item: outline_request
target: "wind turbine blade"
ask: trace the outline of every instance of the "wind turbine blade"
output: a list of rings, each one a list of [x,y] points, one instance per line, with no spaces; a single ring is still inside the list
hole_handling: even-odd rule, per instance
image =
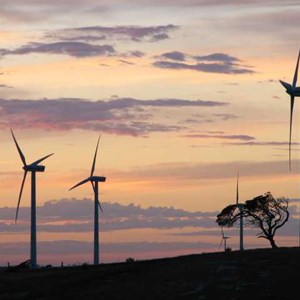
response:
[[[291,96],[291,100],[290,115],[290,125],[289,142],[289,166],[291,172],[291,144],[292,128],[292,122],[293,116],[294,100],[294,96]]]
[[[93,176],[93,175],[95,168],[97,154],[99,143],[101,136],[101,134],[98,139],[98,140],[95,152],[92,166],[91,171],[91,175],[89,176]]]
[[[55,153],[52,153],[36,161],[31,164],[32,166],[36,166],[41,162],[47,158],[53,155]]]
[[[100,201],[98,201],[98,204],[101,211],[103,214],[103,210],[101,206]]]
[[[291,91],[292,86],[288,83],[281,80],[279,80],[282,85],[287,89],[285,90]]]
[[[18,151],[20,157],[22,161],[24,166],[26,166],[26,162],[25,157],[21,150],[21,149],[18,144],[13,132],[11,128],[11,133],[13,138]]]
[[[94,191],[95,193],[95,186],[93,181],[90,181]]]
[[[89,181],[90,181],[90,177],[88,177],[88,178],[78,183],[68,190],[71,190]]]
[[[24,173],[24,174],[22,182],[20,191],[18,201],[16,213],[15,220],[15,224],[17,221],[19,208],[22,194],[26,178],[27,172],[26,170]]]
[[[221,242],[218,249],[220,250],[220,249],[222,245],[224,240],[223,239],[222,237]]]
[[[221,227],[222,239],[224,239],[224,234],[223,227]]]
[[[239,202],[239,173],[238,171],[237,178],[237,182],[236,197],[236,203],[238,206]]]
[[[299,52],[297,62],[294,75],[293,84],[293,88],[297,87],[296,86],[298,75],[299,62],[300,54],[300,50]]]
[[[103,213],[103,210],[99,201],[98,200],[98,205],[102,213]],[[94,183],[95,182],[91,181],[92,186],[95,193],[95,188]]]

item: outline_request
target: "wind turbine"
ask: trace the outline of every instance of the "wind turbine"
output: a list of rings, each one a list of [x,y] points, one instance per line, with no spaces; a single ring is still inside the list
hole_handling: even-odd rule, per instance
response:
[[[221,244],[220,242],[219,249],[220,249],[224,241],[224,250],[225,252],[227,248],[226,241],[229,237],[224,235],[223,227],[221,227],[221,231],[222,235]]]
[[[98,190],[98,183],[100,182],[104,182],[106,181],[106,177],[100,176],[95,176],[93,175],[95,168],[96,160],[98,149],[100,138],[102,136],[99,136],[94,156],[90,176],[72,187],[72,188],[68,189],[71,190],[79,186],[88,182],[91,182],[93,188],[94,194],[94,261],[93,259],[94,265],[98,265],[99,263],[99,222],[98,205],[100,209],[103,212],[102,208],[99,201]]]
[[[23,165],[24,174],[19,195],[16,213],[15,222],[17,222],[18,214],[23,190],[26,178],[28,172],[31,172],[31,227],[30,260],[30,268],[35,269],[37,264],[36,229],[36,172],[44,172],[45,166],[39,164],[44,160],[53,154],[53,153],[46,156],[30,164],[26,164],[26,159],[19,146],[12,130],[11,129],[11,133],[16,146]]]
[[[239,173],[238,171],[237,180],[236,197],[236,204],[237,206],[240,211],[240,251],[242,251],[244,249],[243,244],[243,204],[239,203]]]
[[[298,56],[298,57],[295,69],[293,81],[292,85],[281,80],[279,80],[286,90],[286,93],[290,95],[290,123],[289,142],[289,166],[291,172],[291,146],[292,126],[293,113],[294,105],[294,101],[295,97],[300,97],[300,86],[298,87],[296,86],[298,77],[298,73],[300,54],[300,50]]]

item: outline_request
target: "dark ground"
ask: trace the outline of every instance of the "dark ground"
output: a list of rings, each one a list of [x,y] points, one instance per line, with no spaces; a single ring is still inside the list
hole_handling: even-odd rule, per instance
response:
[[[149,299],[155,300],[160,299],[170,300],[175,299],[197,299],[230,300],[239,299],[248,300],[273,299],[299,299],[300,281],[300,248],[295,246],[290,248],[268,249],[260,249],[228,252],[210,253],[128,263],[104,264],[97,267],[88,266],[11,271],[4,269],[0,271],[0,300],[28,299],[32,300],[39,299],[136,299],[144,300]]]

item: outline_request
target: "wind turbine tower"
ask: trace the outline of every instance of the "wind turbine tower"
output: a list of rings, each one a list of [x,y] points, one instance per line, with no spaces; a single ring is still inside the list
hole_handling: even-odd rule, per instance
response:
[[[224,250],[226,253],[227,246],[226,241],[229,237],[224,235],[223,227],[221,227],[221,231],[222,235],[221,243],[220,243],[219,248],[219,250],[224,242]]]
[[[243,239],[243,204],[239,203],[239,174],[238,172],[237,179],[236,197],[236,204],[238,208],[240,211],[240,251],[244,250]]]
[[[300,55],[300,51],[299,51],[296,65],[294,75],[292,84],[290,84],[281,80],[279,80],[282,85],[286,90],[286,93],[290,95],[290,121],[289,140],[289,166],[291,172],[291,145],[292,127],[293,113],[295,97],[300,97],[300,86],[297,87],[296,84],[297,85],[298,74]]]
[[[280,82],[286,90],[286,93],[290,95],[290,124],[289,143],[289,162],[290,172],[291,170],[291,146],[292,126],[293,111],[294,105],[295,97],[300,97],[300,86],[297,86],[298,74],[300,55],[300,49],[299,51],[295,69],[293,80],[292,84],[290,84],[281,80],[279,80]],[[299,236],[298,234],[299,242],[299,248],[300,246],[300,208],[299,211]]]
[[[11,129],[11,133],[16,146],[23,165],[24,174],[19,195],[16,213],[15,220],[17,223],[18,214],[23,190],[26,178],[28,172],[31,172],[31,231],[30,254],[30,268],[34,269],[37,265],[37,257],[36,234],[36,172],[44,172],[45,166],[39,164],[44,160],[53,154],[53,153],[46,156],[30,164],[26,164],[26,159],[19,146],[12,130]]]
[[[95,168],[96,160],[98,149],[100,138],[100,136],[99,136],[96,148],[92,165],[91,172],[90,176],[72,187],[72,188],[68,189],[71,190],[79,186],[88,182],[91,182],[93,188],[94,194],[94,257],[93,261],[94,265],[98,265],[99,263],[99,215],[98,206],[103,213],[103,211],[99,201],[99,190],[98,186],[99,182],[104,182],[106,181],[106,177],[100,176],[95,176],[93,175]]]

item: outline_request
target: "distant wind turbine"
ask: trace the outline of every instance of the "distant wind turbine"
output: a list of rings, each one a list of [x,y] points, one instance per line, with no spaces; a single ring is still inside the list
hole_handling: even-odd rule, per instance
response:
[[[298,56],[298,57],[294,74],[293,82],[292,85],[281,80],[279,80],[286,90],[286,93],[290,95],[290,101],[291,99],[290,106],[290,123],[289,142],[289,166],[291,172],[291,146],[292,126],[293,113],[294,105],[294,101],[295,97],[300,97],[300,87],[296,87],[298,75],[299,62],[300,56],[300,50]]]
[[[229,237],[224,235],[223,227],[221,227],[221,232],[222,236],[220,245],[219,246],[219,251],[221,247],[224,242],[224,251],[226,251],[227,247],[226,241]]]
[[[95,176],[93,175],[95,168],[96,160],[98,149],[100,138],[102,136],[99,136],[96,148],[92,165],[91,172],[90,176],[72,187],[72,188],[68,189],[71,190],[79,186],[88,182],[91,182],[93,188],[94,194],[94,265],[98,265],[99,263],[99,222],[98,205],[102,212],[103,212],[102,208],[99,201],[98,188],[98,183],[100,182],[104,182],[106,181],[106,177],[100,176]]]
[[[236,204],[237,206],[240,211],[240,250],[242,251],[244,249],[243,242],[243,204],[239,203],[239,173],[238,171],[237,180],[236,197]]]
[[[18,151],[20,157],[23,164],[24,174],[19,195],[16,213],[15,222],[17,222],[18,214],[23,190],[27,174],[27,172],[31,172],[31,235],[30,262],[30,266],[32,269],[36,268],[37,264],[36,229],[36,172],[44,172],[45,166],[39,164],[44,160],[53,154],[53,153],[46,156],[30,164],[26,164],[26,159],[19,146],[12,130],[11,129],[11,133]]]

